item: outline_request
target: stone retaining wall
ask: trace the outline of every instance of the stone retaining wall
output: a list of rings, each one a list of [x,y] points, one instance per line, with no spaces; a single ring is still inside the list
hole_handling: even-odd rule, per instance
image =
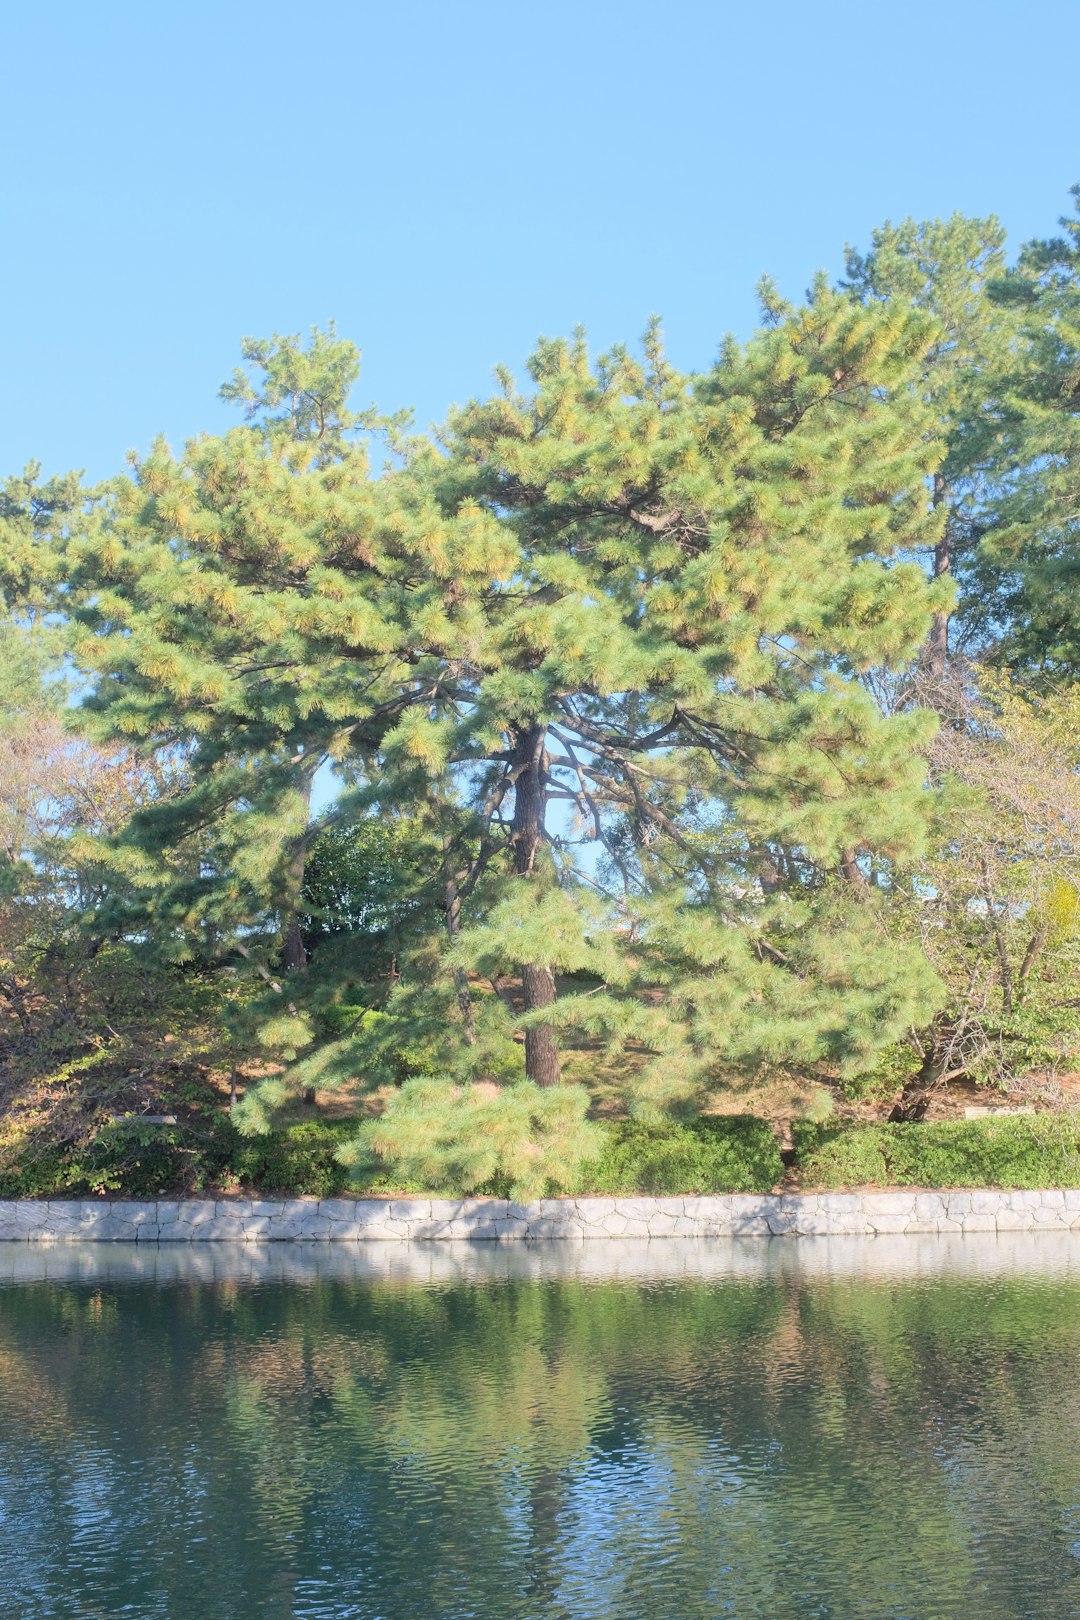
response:
[[[1080,1229],[1080,1191],[929,1191],[907,1189],[842,1193],[554,1199],[524,1205],[497,1199],[252,1199],[0,1201],[0,1240],[170,1242],[238,1241],[247,1242],[324,1240],[353,1242],[464,1239],[472,1241],[741,1236],[822,1236]]]

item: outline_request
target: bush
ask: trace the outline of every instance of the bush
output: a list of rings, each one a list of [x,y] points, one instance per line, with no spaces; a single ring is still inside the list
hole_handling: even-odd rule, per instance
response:
[[[827,1188],[872,1184],[936,1188],[995,1187],[1006,1189],[1080,1187],[1080,1124],[1074,1116],[1037,1115],[969,1121],[946,1121],[916,1124],[870,1124],[846,1128],[799,1123],[793,1126],[797,1166],[803,1186]]]
[[[158,1126],[125,1120],[103,1124],[87,1139],[58,1144],[42,1143],[31,1137],[19,1144],[18,1152],[7,1152],[0,1167],[0,1198],[114,1194],[137,1198],[153,1197],[170,1190],[199,1190],[213,1175],[210,1160],[217,1158],[203,1131],[185,1125]]]
[[[349,1170],[335,1157],[344,1140],[356,1135],[356,1121],[344,1120],[332,1122],[313,1121],[296,1124],[258,1137],[241,1137],[233,1131],[236,1141],[230,1157],[230,1168],[241,1182],[259,1190],[325,1197],[341,1194],[349,1185]]]
[[[581,1191],[600,1194],[643,1195],[766,1191],[781,1179],[784,1172],[776,1138],[769,1122],[750,1116],[705,1117],[686,1123],[666,1122],[658,1127],[631,1121],[611,1125],[603,1153],[586,1167]]]
[[[156,1127],[125,1120],[102,1127],[90,1141],[37,1152],[27,1143],[17,1161],[0,1166],[0,1198],[99,1195],[104,1194],[142,1198],[171,1192],[188,1193],[240,1183],[253,1191],[332,1196],[348,1186],[348,1171],[334,1156],[345,1138],[355,1133],[355,1122],[307,1122],[288,1126],[261,1137],[241,1137],[226,1116],[219,1116],[207,1127],[198,1123]]]

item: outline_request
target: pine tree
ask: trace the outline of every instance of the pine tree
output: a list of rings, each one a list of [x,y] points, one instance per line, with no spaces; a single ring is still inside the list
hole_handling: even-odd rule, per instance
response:
[[[1014,268],[993,289],[1003,317],[1017,320],[1026,346],[1023,364],[1016,367],[1010,381],[1010,402],[1015,418],[1012,452],[1001,470],[1000,487],[979,553],[976,583],[996,660],[1035,676],[1041,683],[1074,682],[1080,672],[1080,614],[1076,609],[1080,557],[1080,187],[1074,187],[1075,213],[1061,220],[1062,236],[1025,245]]]
[[[620,349],[591,365],[583,339],[539,345],[524,390],[504,373],[497,395],[455,412],[436,441],[390,428],[390,458],[374,477],[358,430],[381,425],[346,409],[357,356],[332,333],[246,346],[255,376],[238,375],[225,391],[252,412],[249,424],[172,454],[162,442],[110,489],[90,528],[61,546],[73,654],[95,686],[84,712],[96,735],[177,763],[173,790],[140,811],[111,849],[126,928],[177,955],[246,961],[267,985],[261,1040],[288,1072],[249,1103],[248,1118],[300,1086],[346,1082],[364,1094],[418,1066],[433,1076],[421,1105],[467,1130],[504,1096],[505,1156],[551,1165],[529,1133],[553,1131],[569,1156],[589,1150],[584,1090],[561,1084],[561,1032],[578,1030],[645,1051],[640,1102],[683,1104],[725,1072],[790,1058],[862,1064],[933,1000],[933,981],[916,953],[876,948],[876,879],[921,844],[928,812],[920,757],[933,725],[922,710],[882,716],[858,677],[909,660],[946,597],[907,556],[935,543],[939,523],[924,494],[939,451],[922,383],[932,323],[900,301],[861,306],[818,282],[806,307],[791,309],[766,288],[764,331],[696,378],[672,370],[654,326],[640,358]],[[291,983],[281,979],[303,947],[305,861],[316,840],[376,814],[409,824],[410,914],[444,921],[414,930],[380,1012],[363,993],[347,930]],[[412,1111],[419,1096],[406,1085],[384,1110],[387,1141]],[[313,819],[311,785],[320,769],[336,772],[339,796]],[[543,1108],[523,1094],[515,1029],[524,1029],[524,1081],[552,1094]],[[482,974],[499,994],[472,994]]]
[[[944,455],[932,475],[932,502],[943,518],[928,560],[933,579],[959,578],[963,584],[988,521],[987,513],[1007,466],[1014,416],[1009,397],[1024,345],[1013,316],[992,294],[1006,271],[1005,232],[996,218],[974,219],[957,214],[943,221],[887,223],[875,232],[867,254],[847,248],[845,286],[862,301],[902,300],[928,312],[937,324],[935,339],[927,351],[922,380],[944,444]],[[935,614],[922,660],[921,695],[932,702],[934,686],[945,680],[950,650],[950,608]],[[978,591],[963,594],[955,609],[960,615],[961,639],[984,622]]]

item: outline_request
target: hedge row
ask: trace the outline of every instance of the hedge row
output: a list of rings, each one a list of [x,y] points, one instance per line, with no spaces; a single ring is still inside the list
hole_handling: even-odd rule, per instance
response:
[[[24,1153],[16,1163],[0,1166],[0,1197],[86,1196],[99,1193],[144,1198],[171,1193],[188,1194],[238,1186],[255,1191],[286,1192],[326,1197],[348,1189],[349,1171],[335,1159],[336,1148],[354,1130],[349,1122],[305,1122],[259,1137],[243,1137],[223,1115],[206,1124],[161,1126],[124,1121],[102,1128],[89,1144]]]
[[[423,1193],[430,1190],[381,1173],[354,1184],[335,1151],[353,1129],[349,1121],[299,1123],[260,1137],[242,1137],[223,1116],[208,1126],[149,1126],[127,1121],[101,1130],[88,1146],[26,1154],[16,1165],[0,1166],[0,1197],[83,1196],[96,1193],[148,1197],[173,1192],[199,1192],[222,1188],[326,1197],[350,1191]],[[647,1127],[630,1121],[610,1125],[603,1155],[587,1166],[577,1191],[608,1194],[767,1191],[784,1172],[773,1130],[767,1121],[746,1116]],[[499,1196],[507,1190],[495,1181],[480,1191]]]
[[[870,1124],[850,1127],[795,1124],[796,1165],[802,1187],[826,1189],[867,1185],[973,1188],[1031,1189],[1080,1187],[1080,1124],[1075,1116],[1046,1114],[917,1124]]]
[[[123,1123],[103,1129],[88,1147],[46,1150],[0,1168],[0,1197],[82,1196],[97,1193],[143,1197],[227,1188],[325,1197],[352,1191],[423,1193],[429,1189],[404,1184],[384,1173],[357,1185],[335,1154],[352,1129],[349,1121],[297,1123],[263,1137],[242,1137],[223,1116],[206,1127],[162,1127]],[[795,1168],[799,1185],[808,1190],[871,1185],[898,1186],[1031,1188],[1080,1187],[1080,1126],[1074,1116],[1041,1115],[976,1121],[848,1126],[801,1123],[795,1126]],[[749,1116],[725,1116],[651,1126],[629,1121],[611,1124],[602,1156],[587,1166],[576,1190],[581,1193],[643,1195],[769,1191],[785,1172],[773,1129],[767,1121]],[[494,1183],[482,1191],[498,1195],[506,1190]]]

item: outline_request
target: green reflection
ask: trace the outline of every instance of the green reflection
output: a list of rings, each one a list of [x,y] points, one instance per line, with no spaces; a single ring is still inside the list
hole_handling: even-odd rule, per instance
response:
[[[882,1282],[765,1276],[745,1280],[664,1283],[501,1280],[448,1286],[326,1280],[303,1287],[226,1283],[31,1285],[0,1291],[0,1484],[8,1616],[254,1614],[291,1619],[659,1620],[719,1616],[927,1617],[978,1614],[984,1620],[1080,1614],[1080,1284],[1057,1277]]]

